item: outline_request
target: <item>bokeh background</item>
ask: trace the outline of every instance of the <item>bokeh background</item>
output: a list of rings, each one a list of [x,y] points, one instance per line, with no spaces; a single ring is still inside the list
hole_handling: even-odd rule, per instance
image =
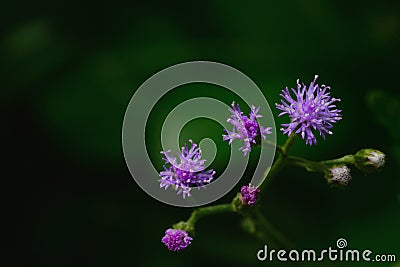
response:
[[[219,215],[205,218],[198,223],[197,234],[190,248],[180,253],[170,253],[160,241],[166,228],[190,215],[190,209],[175,208],[158,202],[143,192],[130,176],[123,157],[121,143],[121,129],[125,109],[136,88],[154,73],[173,64],[195,60],[209,60],[228,64],[242,71],[255,81],[269,101],[274,113],[279,114],[272,104],[279,100],[278,92],[286,86],[293,87],[298,77],[308,84],[316,73],[320,75],[319,82],[331,85],[333,96],[342,98],[343,120],[334,127],[334,135],[312,147],[307,147],[300,141],[294,145],[293,154],[316,160],[333,158],[368,147],[380,149],[387,154],[387,165],[382,172],[367,176],[353,169],[353,179],[345,190],[330,188],[321,175],[298,168],[287,169],[269,185],[264,196],[262,208],[268,219],[300,249],[304,247],[320,249],[335,245],[337,238],[346,237],[350,248],[371,249],[375,253],[400,255],[400,180],[398,168],[400,161],[400,98],[398,85],[400,52],[400,1],[361,2],[350,1],[196,1],[153,1],[125,3],[121,1],[8,1],[2,4],[1,27],[1,109],[4,165],[1,187],[4,191],[3,220],[8,224],[4,236],[8,248],[4,260],[11,259],[14,266],[222,266],[233,265],[260,266],[255,254],[269,240],[261,241],[242,231],[237,215]],[[236,97],[220,88],[207,85],[192,85],[178,88],[163,98],[151,114],[146,140],[152,160],[160,168],[160,131],[163,119],[174,106],[187,99],[197,96],[215,97],[229,104]],[[220,152],[212,166],[218,171],[224,170],[229,147],[221,141],[221,126],[209,121],[197,119],[186,126],[179,138],[184,143],[190,138],[197,141],[206,136],[213,138]],[[229,201],[235,192],[223,197],[220,202]],[[288,118],[276,118],[277,126]],[[278,133],[278,140],[281,144],[286,138]],[[250,161],[256,163],[256,152]],[[340,263],[344,266],[356,264]]]

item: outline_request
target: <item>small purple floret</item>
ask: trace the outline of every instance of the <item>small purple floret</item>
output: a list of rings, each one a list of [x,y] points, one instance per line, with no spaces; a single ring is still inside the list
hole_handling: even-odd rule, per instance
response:
[[[291,89],[295,96],[295,98],[292,97],[288,88],[284,89],[280,95],[282,97],[281,104],[276,104],[277,108],[282,111],[279,116],[286,114],[291,118],[291,122],[283,125],[281,131],[289,136],[293,133],[300,134],[302,138],[306,140],[306,144],[312,145],[317,143],[317,141],[313,131],[318,131],[321,136],[325,139],[325,134],[333,134],[330,130],[333,126],[333,124],[342,119],[341,114],[341,110],[337,110],[335,103],[341,99],[331,98],[330,93],[330,87],[323,85],[319,86],[316,82],[318,75],[315,75],[314,79],[310,84],[308,88],[303,82],[301,85],[299,80],[297,80],[297,90]]]
[[[256,203],[258,194],[259,194],[260,190],[256,187],[250,184],[247,186],[242,186],[241,191],[241,195],[242,203],[249,206],[253,206]]]
[[[271,127],[267,127],[259,126],[257,119],[262,117],[262,115],[258,114],[260,107],[251,106],[250,117],[243,115],[238,104],[236,106],[234,102],[232,104],[232,109],[228,109],[232,115],[227,121],[234,126],[232,131],[225,129],[226,134],[222,136],[224,141],[229,140],[229,145],[236,139],[240,139],[243,141],[243,145],[240,149],[245,155],[252,150],[251,149],[252,145],[256,145],[258,140],[257,140],[260,135],[265,140],[267,134],[271,134]]]
[[[198,188],[203,187],[211,182],[216,171],[210,170],[205,170],[205,159],[201,159],[201,149],[191,140],[189,140],[191,144],[190,149],[188,146],[182,147],[182,152],[178,153],[179,161],[173,156],[171,150],[160,152],[166,156],[162,159],[165,161],[164,170],[160,172],[161,179],[160,180],[160,187],[166,189],[170,186],[177,190],[179,195],[182,193],[183,198],[192,196],[190,195],[191,187],[196,187]]]
[[[186,248],[189,244],[190,245],[193,238],[189,236],[187,232],[182,230],[176,229],[167,229],[164,236],[161,241],[165,244],[168,249],[172,251],[179,251]]]

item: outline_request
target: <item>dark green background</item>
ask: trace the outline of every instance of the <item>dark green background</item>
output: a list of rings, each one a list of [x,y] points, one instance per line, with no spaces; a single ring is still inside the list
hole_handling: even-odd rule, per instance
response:
[[[330,188],[319,174],[306,172],[298,167],[285,170],[266,190],[262,207],[268,219],[299,247],[320,249],[335,245],[337,238],[346,237],[350,248],[370,249],[376,253],[400,255],[400,187],[398,167],[400,162],[399,116],[400,2],[308,1],[148,1],[141,3],[132,1],[127,5],[121,1],[9,1],[2,4],[1,17],[1,108],[4,166],[1,186],[7,199],[3,203],[3,217],[6,223],[7,257],[17,266],[199,266],[261,265],[254,255],[264,244],[241,230],[238,217],[234,215],[208,217],[199,222],[195,239],[189,249],[178,253],[169,252],[160,241],[164,231],[172,224],[189,216],[190,210],[168,206],[154,200],[141,190],[131,177],[125,165],[121,145],[121,128],[125,109],[136,88],[154,73],[173,64],[195,60],[217,61],[237,68],[252,78],[263,91],[275,113],[274,103],[278,101],[280,90],[287,86],[294,87],[297,77],[308,84],[316,73],[320,75],[319,82],[332,85],[332,95],[342,99],[343,119],[334,127],[334,135],[309,148],[300,140],[293,148],[294,154],[317,160],[333,158],[367,147],[378,148],[387,154],[387,164],[383,172],[366,176],[354,169],[351,184],[344,190]],[[159,154],[161,123],[170,109],[182,101],[195,96],[211,96],[230,104],[235,96],[213,86],[193,85],[176,89],[160,101],[152,113],[147,134],[148,148],[154,162],[161,169]],[[212,135],[220,153],[212,166],[218,171],[223,171],[229,149],[221,139],[222,129],[215,123],[198,119],[187,126],[182,133],[181,142]],[[220,201],[228,201],[236,192],[232,192]],[[288,118],[276,119],[277,127]],[[282,143],[286,139],[278,132],[278,141]]]

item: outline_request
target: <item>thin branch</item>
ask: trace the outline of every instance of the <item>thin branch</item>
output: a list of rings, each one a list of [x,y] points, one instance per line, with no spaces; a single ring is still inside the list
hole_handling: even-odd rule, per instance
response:
[[[214,214],[223,213],[235,212],[235,209],[232,203],[227,203],[229,204],[223,204],[210,206],[198,208],[193,211],[187,222],[190,226],[194,227],[195,223],[201,218],[205,216]]]
[[[309,171],[313,171],[324,172],[329,168],[336,165],[354,165],[355,161],[354,156],[352,155],[347,155],[340,158],[330,160],[322,161],[311,161],[300,157],[296,157],[292,156],[287,157],[287,163],[291,165],[294,165],[306,168]]]

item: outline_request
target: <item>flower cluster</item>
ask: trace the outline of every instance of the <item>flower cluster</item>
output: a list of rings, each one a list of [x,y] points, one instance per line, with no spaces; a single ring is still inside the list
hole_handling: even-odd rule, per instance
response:
[[[229,109],[231,116],[226,121],[233,125],[232,131],[225,129],[226,134],[222,136],[224,141],[229,140],[230,145],[235,139],[239,139],[243,141],[243,146],[239,149],[244,153],[245,157],[247,153],[251,151],[252,144],[253,146],[260,142],[260,137],[265,140],[267,134],[271,134],[271,127],[263,127],[258,124],[257,119],[262,117],[262,115],[258,114],[260,107],[251,106],[250,116],[245,116],[241,110],[239,105],[232,102],[232,109]]]
[[[315,132],[325,139],[325,134],[332,134],[331,129],[335,123],[341,119],[341,110],[337,109],[335,103],[341,100],[330,97],[330,86],[320,85],[316,83],[318,76],[316,75],[308,87],[297,79],[297,90],[285,88],[281,93],[282,99],[280,104],[276,103],[276,108],[282,111],[279,116],[286,114],[290,117],[291,121],[282,125],[282,133],[286,135],[299,134],[308,146],[317,143]],[[323,172],[329,184],[345,187],[352,178],[349,166],[353,165],[364,172],[378,171],[385,165],[385,154],[375,149],[364,149],[359,151],[354,155],[348,155],[338,159],[318,162],[310,161],[297,157],[287,155],[287,151],[294,138],[290,138],[283,146],[275,146],[282,155],[271,168],[275,174],[288,163],[304,167],[310,171],[318,171]],[[205,170],[205,160],[201,158],[201,149],[190,140],[191,147],[185,146],[178,155],[179,160],[172,156],[171,151],[161,152],[164,156],[165,163],[164,170],[160,172],[160,187],[166,189],[170,186],[176,189],[184,197],[191,196],[190,191],[192,187],[201,188],[212,182],[215,171],[211,170]],[[251,207],[257,202],[260,189],[250,184],[241,187],[240,193],[228,204],[202,208],[194,211],[188,220],[174,225],[172,229],[166,230],[165,235],[161,240],[170,251],[180,251],[188,247],[193,239],[188,233],[192,233],[197,220],[206,215],[228,211],[241,213],[247,217],[255,209]],[[244,115],[239,106],[233,102],[229,111],[231,115],[227,120],[233,127],[232,131],[225,129],[223,136],[223,141],[229,141],[230,146],[235,139],[242,140],[243,146],[239,149],[246,155],[252,151],[252,147],[261,143],[262,139],[266,139],[268,134],[272,133],[272,128],[260,126],[257,120],[262,117],[259,113],[259,107],[252,106],[249,116]],[[251,226],[256,232],[253,221]],[[294,97],[290,94],[294,92]]]
[[[206,170],[204,165],[206,161],[205,159],[201,159],[201,149],[191,140],[189,140],[191,144],[190,149],[186,144],[182,149],[181,153],[178,153],[179,161],[173,156],[171,151],[161,152],[165,157],[163,158],[166,164],[163,171],[160,172],[161,179],[160,180],[160,187],[167,189],[170,185],[180,194],[182,193],[183,198],[190,195],[191,187],[195,187],[199,188],[212,182],[215,171],[211,170]]]
[[[295,98],[292,97],[288,88],[284,89],[280,95],[282,96],[281,104],[276,104],[277,108],[282,111],[279,116],[286,114],[291,118],[291,122],[286,124],[282,124],[283,128],[281,129],[284,134],[292,135],[292,133],[301,134],[301,137],[306,140],[306,144],[312,145],[317,143],[313,130],[318,131],[321,136],[325,139],[325,134],[333,134],[330,130],[337,121],[341,120],[341,110],[336,109],[335,103],[341,99],[331,98],[329,89],[331,87],[323,85],[319,86],[316,82],[318,75],[315,75],[314,79],[310,84],[308,88],[303,82],[301,85],[299,80],[297,80],[297,90],[291,89],[295,96]]]
[[[161,241],[165,244],[168,249],[172,251],[179,251],[186,248],[187,246],[191,244],[192,239],[193,238],[189,236],[187,232],[182,230],[176,229],[167,229],[164,236]]]

